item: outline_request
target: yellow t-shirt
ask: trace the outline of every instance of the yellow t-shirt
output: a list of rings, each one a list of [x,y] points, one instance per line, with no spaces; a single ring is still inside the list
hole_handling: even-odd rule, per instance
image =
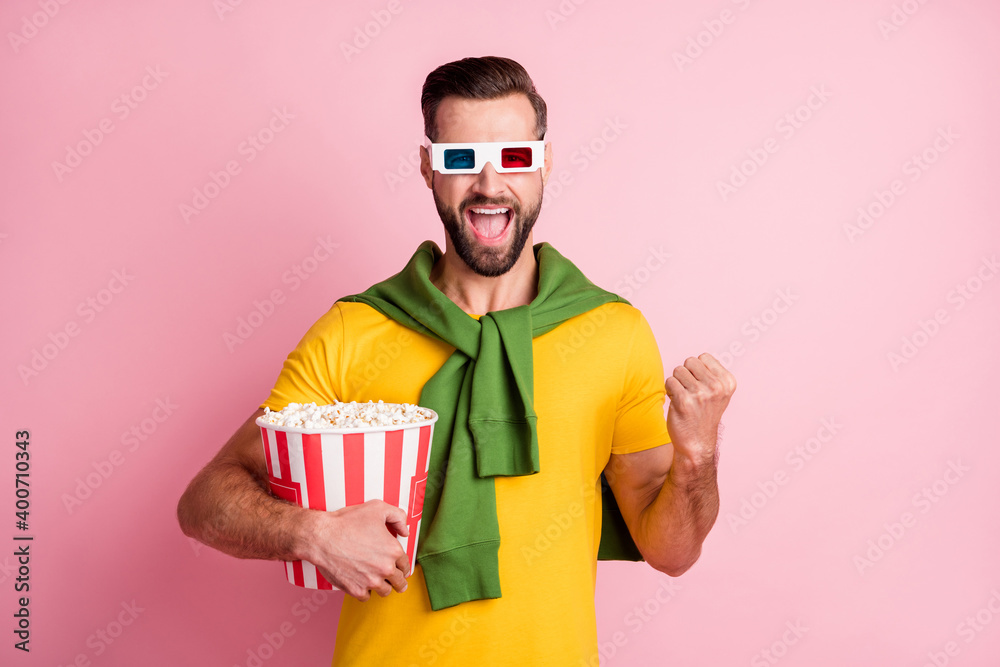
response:
[[[637,308],[621,303],[609,303],[572,319],[533,340],[534,390],[541,471],[535,475],[494,478],[500,535],[499,564],[502,598],[469,602],[432,612],[420,566],[416,567],[406,592],[360,602],[346,595],[340,617],[333,665],[389,666],[394,665],[567,665],[596,664],[597,643],[594,601],[597,553],[601,532],[600,475],[611,454],[633,453],[669,442],[663,411],[665,392],[661,358],[650,327]],[[275,411],[292,402],[374,401],[418,403],[422,387],[452,353],[454,347],[406,328],[364,304],[339,302],[312,327],[289,357],[265,405]]]

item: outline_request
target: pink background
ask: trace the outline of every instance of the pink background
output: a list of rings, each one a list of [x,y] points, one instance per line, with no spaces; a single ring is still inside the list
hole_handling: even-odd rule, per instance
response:
[[[418,96],[426,73],[444,62],[471,55],[506,54],[526,66],[547,103],[556,166],[534,239],[554,243],[597,283],[628,297],[651,321],[667,370],[706,350],[726,359],[740,384],[725,420],[720,477],[723,509],[698,564],[667,589],[664,576],[640,564],[601,564],[596,604],[604,665],[997,665],[1000,654],[1000,501],[996,378],[1000,332],[996,179],[1000,6],[993,2],[610,2],[399,3],[241,2],[222,14],[210,0],[159,3],[16,1],[2,3],[0,260],[4,307],[0,543],[14,545],[14,432],[31,431],[31,655],[13,650],[13,545],[0,548],[2,664],[180,665],[325,665],[332,654],[340,593],[309,610],[275,563],[236,560],[186,539],[175,522],[175,503],[189,480],[266,395],[286,354],[333,301],[398,271],[420,240],[444,238],[429,192],[405,163],[423,136]],[[187,222],[180,211],[232,160],[239,171]],[[240,345],[224,339],[277,289],[279,302]],[[290,114],[255,155],[240,145],[272,123],[275,111]],[[79,165],[58,175],[52,165],[82,142]],[[861,206],[880,217],[849,235]],[[289,635],[275,652],[258,648],[284,627]],[[719,193],[735,168],[739,188]],[[314,255],[320,237],[337,249]]]

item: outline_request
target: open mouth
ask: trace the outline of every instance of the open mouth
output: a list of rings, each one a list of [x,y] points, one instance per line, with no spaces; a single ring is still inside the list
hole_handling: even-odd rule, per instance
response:
[[[513,210],[507,207],[468,207],[465,212],[465,217],[477,238],[481,242],[488,245],[500,244],[506,237],[510,228],[513,217]]]

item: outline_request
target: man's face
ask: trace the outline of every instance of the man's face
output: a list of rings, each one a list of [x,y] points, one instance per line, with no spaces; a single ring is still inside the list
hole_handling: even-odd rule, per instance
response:
[[[487,163],[479,174],[442,174],[431,171],[426,149],[421,149],[421,172],[432,191],[436,206],[456,254],[477,274],[492,277],[503,275],[515,265],[531,235],[531,230],[540,211],[543,187],[551,170],[551,146],[546,144],[545,163],[542,169],[532,172],[498,174],[491,163]],[[535,140],[535,113],[526,95],[516,94],[495,100],[473,100],[447,96],[439,105],[436,117],[439,143],[516,141]]]

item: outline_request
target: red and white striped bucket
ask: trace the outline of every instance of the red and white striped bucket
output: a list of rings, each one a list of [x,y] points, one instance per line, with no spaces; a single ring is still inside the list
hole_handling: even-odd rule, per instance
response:
[[[317,431],[264,423],[259,419],[271,491],[274,495],[307,508],[332,511],[378,498],[407,512],[408,537],[397,536],[409,559],[411,575],[414,568],[434,424],[437,419],[436,413],[432,419],[396,427],[373,427]],[[283,563],[288,581],[298,586],[311,589],[330,590],[336,588],[322,576],[314,565],[306,561],[292,561]]]

